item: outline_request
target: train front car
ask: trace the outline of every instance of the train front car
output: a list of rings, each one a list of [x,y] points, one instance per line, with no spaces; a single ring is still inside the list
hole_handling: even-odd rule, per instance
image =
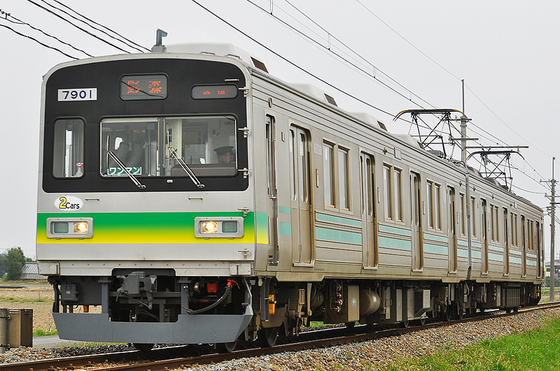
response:
[[[42,94],[41,152],[37,228],[37,256],[40,274],[47,275],[55,290],[53,313],[59,335],[62,339],[139,343],[228,343],[237,339],[253,316],[249,279],[255,258],[260,218],[254,211],[254,197],[247,169],[251,168],[248,138],[250,120],[246,92],[249,81],[247,66],[233,58],[174,53],[149,54],[106,57],[66,63],[53,68],[44,79]]]

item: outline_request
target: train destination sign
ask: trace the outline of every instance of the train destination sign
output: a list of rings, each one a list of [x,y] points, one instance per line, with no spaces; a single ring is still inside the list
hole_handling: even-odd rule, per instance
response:
[[[194,86],[191,93],[193,99],[224,99],[233,98],[237,97],[238,89],[236,85],[200,85],[198,86]]]
[[[167,76],[163,75],[129,75],[121,77],[121,84],[120,95],[123,100],[140,100],[159,99],[163,99],[167,97]]]

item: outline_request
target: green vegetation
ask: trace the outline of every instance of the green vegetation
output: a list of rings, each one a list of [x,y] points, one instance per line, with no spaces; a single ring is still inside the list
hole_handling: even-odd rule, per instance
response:
[[[483,341],[479,344],[448,352],[441,352],[433,355],[420,358],[401,358],[386,369],[391,371],[408,370],[494,370],[498,371],[505,370],[560,370],[560,359],[557,355],[560,348],[560,317],[546,322],[546,326],[529,332],[501,337],[497,339]]]
[[[0,254],[0,272],[2,276],[6,274],[8,280],[16,280],[20,278],[22,274],[22,268],[26,261],[23,251],[20,247],[13,247],[8,249],[6,253]]]
[[[33,334],[34,337],[39,336],[45,336],[54,335],[58,335],[58,334],[57,330],[47,331],[46,331],[42,329],[38,329],[34,331]]]
[[[52,300],[48,299],[43,299],[39,298],[35,299],[22,298],[6,297],[0,297],[0,303],[23,303],[44,302],[52,302]]]

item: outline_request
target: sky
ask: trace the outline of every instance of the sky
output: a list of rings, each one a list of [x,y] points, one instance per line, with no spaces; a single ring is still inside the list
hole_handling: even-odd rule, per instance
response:
[[[148,49],[155,43],[156,29],[161,28],[169,34],[163,40],[166,45],[193,42],[227,42],[244,49],[265,63],[270,73],[284,81],[313,84],[334,97],[340,107],[350,112],[367,112],[381,120],[393,133],[408,133],[411,125],[404,121],[393,121],[393,116],[407,108],[450,108],[463,110],[470,120],[467,134],[485,145],[530,146],[511,156],[514,192],[543,208],[549,205],[550,190],[544,182],[552,179],[553,157],[558,155],[558,133],[555,110],[560,99],[560,25],[557,21],[560,5],[556,0],[530,1],[462,1],[432,0],[428,1],[304,0],[199,0],[195,1],[101,0],[0,0],[0,38],[1,42],[0,81],[0,253],[14,246],[20,246],[27,257],[35,258],[36,210],[38,174],[41,78],[54,66],[71,58],[14,32],[3,25],[56,48],[73,57],[88,58],[85,54],[44,35],[28,26],[11,22],[18,19],[94,56],[119,54],[124,52],[80,30],[44,9],[60,14],[50,4],[74,14],[62,4]],[[74,20],[77,25],[129,52],[137,52]],[[545,251],[550,256],[550,219],[545,218]],[[556,241],[556,257],[560,249]],[[477,169],[478,162],[470,162]]]

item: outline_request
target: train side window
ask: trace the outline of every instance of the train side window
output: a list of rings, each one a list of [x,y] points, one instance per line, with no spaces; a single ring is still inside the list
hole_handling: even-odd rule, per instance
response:
[[[511,220],[511,233],[512,231],[511,244],[514,246],[519,246],[518,243],[518,231],[519,233],[518,226],[518,219],[517,214],[511,213],[510,212]]]
[[[459,204],[460,210],[459,216],[460,232],[463,237],[464,236],[466,235],[466,212],[465,195],[461,193],[460,194],[460,206]]]
[[[476,218],[477,214],[476,209],[476,199],[473,197],[471,197],[471,208],[470,212],[471,228],[471,232],[473,237],[477,237],[477,227]]]
[[[340,208],[345,209],[350,209],[349,190],[349,177],[348,154],[348,150],[338,147],[338,172],[339,200]]]
[[[441,213],[441,185],[437,184],[435,184],[435,198],[434,196],[435,206],[434,211],[435,217],[435,221],[436,227],[438,230],[442,230]]]
[[[326,142],[323,142],[323,163],[324,197],[324,201],[327,206],[335,207],[335,202],[334,169],[334,145]]]
[[[391,167],[385,164],[383,168],[384,192],[384,210],[386,219],[393,219],[392,195],[392,184]]]
[[[499,236],[499,207],[497,206],[492,205],[490,206],[491,210],[491,240],[495,242],[499,242],[500,241]]]
[[[402,189],[402,171],[399,169],[393,169],[393,184],[394,190],[393,194],[394,198],[395,220],[399,221],[403,221],[403,205],[402,198],[403,194]]]
[[[429,228],[441,230],[442,229],[441,214],[441,185],[431,181],[427,181],[427,196],[428,202],[427,201],[428,224]]]
[[[434,224],[433,205],[433,183],[429,181],[427,183],[427,206],[428,224],[429,228],[434,228]]]
[[[53,167],[52,172],[54,177],[59,178],[81,177],[84,173],[84,122],[80,119],[60,119],[54,122],[54,140]]]

